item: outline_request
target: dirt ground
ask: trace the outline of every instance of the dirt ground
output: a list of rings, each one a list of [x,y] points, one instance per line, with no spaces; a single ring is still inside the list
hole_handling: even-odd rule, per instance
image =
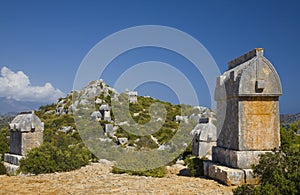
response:
[[[191,194],[214,194],[232,194],[232,188],[220,184],[212,180],[201,178],[194,178],[175,175],[180,169],[180,167],[173,166],[168,168],[169,172],[167,177],[163,178],[157,178],[138,176],[130,176],[126,174],[114,174],[110,173],[111,168],[111,164],[107,163],[95,163],[77,170],[69,172],[48,174],[43,174],[35,176],[22,175],[16,176],[0,176],[0,194],[64,194],[156,194],[182,194],[186,195]]]

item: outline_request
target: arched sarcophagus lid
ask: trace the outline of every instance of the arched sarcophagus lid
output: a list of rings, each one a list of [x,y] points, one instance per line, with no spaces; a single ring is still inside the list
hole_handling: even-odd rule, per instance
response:
[[[29,111],[31,112],[22,112],[17,115],[12,121],[9,125],[10,130],[14,131],[27,132],[33,132],[37,130],[38,131],[44,131],[44,124],[39,118],[33,111]]]
[[[270,96],[268,97],[278,96],[282,95],[282,91],[281,84],[279,77],[275,69],[268,59],[263,56],[263,48],[257,48],[235,59],[228,63],[229,67],[228,71],[235,75],[235,80],[238,81],[238,96]]]

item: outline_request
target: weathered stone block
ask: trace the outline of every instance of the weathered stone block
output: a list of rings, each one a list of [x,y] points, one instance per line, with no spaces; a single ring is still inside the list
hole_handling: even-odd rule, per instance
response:
[[[222,113],[225,117],[220,119],[218,111],[218,131],[219,136],[217,142],[218,142],[218,146],[228,148],[235,150],[272,150],[275,148],[279,148],[280,144],[279,109],[278,102],[278,98],[266,97],[259,97],[255,98],[251,97],[247,98],[243,97],[238,99],[232,99],[227,101],[227,109],[226,114]]]
[[[7,153],[5,153],[4,157],[4,161],[15,165],[19,165],[19,161],[24,157],[20,155],[11,154]]]
[[[246,184],[252,184],[254,185],[259,184],[259,178],[254,177],[252,169],[241,169],[231,168],[217,164],[217,163],[210,161],[203,161],[204,175],[220,182],[226,185],[230,186]]]
[[[204,174],[209,177],[218,181],[224,184],[229,186],[234,185],[238,185],[245,184],[245,174],[243,170],[238,169],[234,169],[223,166],[209,162],[210,161],[205,161],[203,162],[204,166]]]
[[[224,148],[220,147],[213,147],[212,152],[212,159],[214,162],[218,162],[224,165],[235,168],[250,169],[253,164],[257,164],[259,161],[259,155],[264,154],[267,152],[271,152],[269,151],[238,151]]]
[[[239,143],[238,150],[272,150],[275,148],[279,148],[280,144],[280,140],[279,113],[278,98],[261,98],[263,97],[256,98],[250,97],[252,98],[242,98],[242,101],[239,102]]]

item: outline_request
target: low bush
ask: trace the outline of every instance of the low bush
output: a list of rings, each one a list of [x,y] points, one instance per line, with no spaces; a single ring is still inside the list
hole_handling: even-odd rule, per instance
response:
[[[6,174],[6,169],[4,165],[3,166],[3,162],[0,161],[0,175]]]
[[[249,194],[256,195],[260,195],[259,190],[258,188],[252,185],[243,185],[233,190],[233,191],[235,195],[246,195],[244,194],[251,195]]]
[[[196,177],[203,176],[204,174],[203,165],[203,161],[207,159],[203,158],[201,158],[201,159],[197,157],[193,156],[187,156],[184,160],[184,161],[188,168],[189,174],[192,177]]]
[[[20,164],[20,171],[23,173],[32,173],[34,174],[49,173],[66,171],[70,171],[76,169],[77,169],[88,164],[92,156],[88,149],[82,144],[73,145],[66,148],[64,147],[57,147],[54,145],[47,143],[39,147],[34,149],[30,151],[25,159],[21,159]]]
[[[9,136],[9,132],[8,128],[3,128],[1,129],[0,130],[0,158],[1,156],[4,157],[4,154],[8,152],[9,150],[9,139],[6,137]]]

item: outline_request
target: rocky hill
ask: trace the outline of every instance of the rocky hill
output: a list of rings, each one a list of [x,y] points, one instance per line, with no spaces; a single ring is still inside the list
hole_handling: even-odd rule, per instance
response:
[[[104,142],[111,141],[126,148],[135,148],[140,149],[144,147],[162,149],[169,147],[164,144],[176,133],[180,121],[189,122],[194,122],[198,123],[201,118],[211,118],[212,121],[216,122],[216,117],[214,112],[207,108],[199,106],[195,107],[184,105],[173,105],[170,103],[161,101],[150,97],[136,96],[136,100],[130,104],[131,95],[136,93],[127,92],[121,93],[110,87],[102,80],[97,80],[89,83],[85,88],[80,91],[74,91],[70,93],[64,98],[60,98],[57,103],[57,104],[44,110],[45,115],[55,115],[60,116],[73,114],[81,119],[85,117],[86,120],[98,121],[103,129],[105,136],[99,139]],[[151,121],[149,120],[157,120],[154,126],[159,123],[163,123],[162,128],[151,135],[143,136],[141,132],[149,130],[142,127],[138,129],[139,133],[132,134],[127,131],[129,127],[139,128],[142,125]],[[163,111],[157,113],[153,115],[154,119],[151,119],[150,106],[157,103],[166,109],[165,119],[160,115]],[[61,126],[59,130],[66,133],[76,131],[76,125],[71,125],[67,126]],[[113,102],[118,102],[118,105],[112,106]],[[83,114],[84,110],[88,110],[88,113]],[[157,110],[164,110],[158,107]],[[125,110],[129,108],[129,112]],[[88,117],[84,116],[88,114]]]
[[[80,91],[72,91],[65,97],[59,99],[57,103],[50,105],[42,106],[36,113],[44,123],[44,142],[42,146],[33,150],[21,164],[20,169],[23,173],[33,173],[38,174],[43,173],[68,171],[76,169],[98,159],[103,159],[114,160],[114,153],[111,151],[154,151],[160,153],[172,153],[172,159],[180,158],[186,148],[189,152],[184,154],[191,154],[191,143],[195,134],[194,127],[204,119],[211,121],[210,125],[216,124],[216,116],[214,112],[207,108],[199,106],[179,105],[174,105],[170,103],[161,101],[150,97],[138,96],[136,92],[125,91],[123,94],[110,87],[102,80],[91,81],[85,88]],[[124,160],[125,163],[132,160],[131,155],[125,155]],[[3,130],[3,140],[7,141],[6,137],[7,129]],[[157,158],[150,155],[151,161],[155,162]],[[170,161],[161,162],[161,166],[171,162]],[[174,135],[178,135],[175,141],[172,141]],[[210,136],[207,131],[205,136]],[[153,165],[153,170],[158,166]],[[198,128],[197,133],[202,132]],[[92,143],[92,147],[87,145]],[[1,151],[4,153],[8,151]]]

